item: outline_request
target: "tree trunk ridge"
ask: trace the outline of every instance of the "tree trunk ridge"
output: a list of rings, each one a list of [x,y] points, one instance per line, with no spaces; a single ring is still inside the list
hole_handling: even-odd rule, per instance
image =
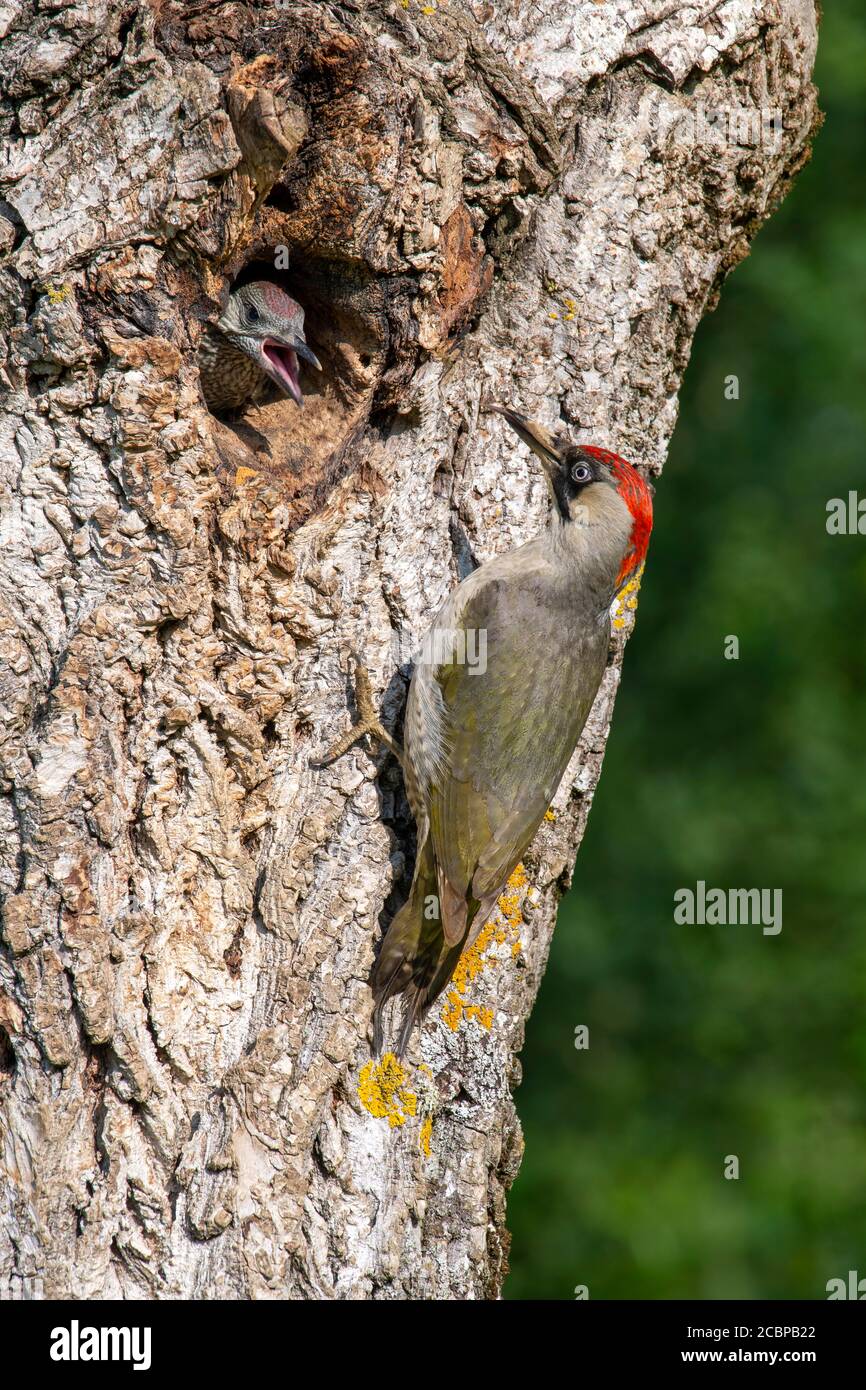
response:
[[[483,404],[496,399],[661,472],[696,325],[809,154],[819,115],[811,76],[818,24],[813,0],[482,2],[222,3],[80,0],[73,8],[0,0],[3,148],[0,166],[0,380],[0,693],[0,1295],[96,1298],[495,1298],[507,1268],[506,1198],[523,1146],[513,1100],[521,1041],[601,767],[637,586],[618,603],[608,668],[578,750],[547,818],[491,923],[411,1044],[405,1066],[370,1059],[368,976],[382,929],[409,889],[415,837],[398,767],[385,751],[358,746],[327,769],[313,766],[353,717],[350,651],[361,652],[386,728],[399,730],[413,648],[445,596],[474,563],[525,541],[545,524],[546,490],[539,471]],[[307,336],[325,371],[307,382],[305,410],[279,399],[222,422],[207,415],[198,389],[197,342],[239,274],[269,274],[305,306]]]

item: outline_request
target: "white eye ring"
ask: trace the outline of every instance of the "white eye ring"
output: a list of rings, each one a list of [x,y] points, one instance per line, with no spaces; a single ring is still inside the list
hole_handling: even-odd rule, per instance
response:
[[[587,482],[592,476],[591,471],[588,465],[582,463],[574,466],[571,472],[572,479],[576,482]]]

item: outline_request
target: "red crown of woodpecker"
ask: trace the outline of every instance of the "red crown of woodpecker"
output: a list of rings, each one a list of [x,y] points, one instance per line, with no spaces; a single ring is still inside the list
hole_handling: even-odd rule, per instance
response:
[[[652,490],[637,470],[622,457],[608,450],[596,446],[586,445],[584,451],[610,467],[618,480],[618,493],[628,508],[633,520],[629,548],[624,558],[616,581],[618,589],[639,569],[645,560],[653,523]]]
[[[268,309],[278,317],[293,318],[299,311],[300,307],[298,303],[272,282],[256,282],[253,286],[260,294]]]

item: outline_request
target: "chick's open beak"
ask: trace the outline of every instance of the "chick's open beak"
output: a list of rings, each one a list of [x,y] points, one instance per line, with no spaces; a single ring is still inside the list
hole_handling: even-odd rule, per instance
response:
[[[297,355],[306,361],[318,371],[322,371],[321,363],[304,340],[300,338],[296,338],[293,344],[293,349]]]
[[[304,402],[300,387],[298,358],[302,358],[320,372],[322,369],[318,359],[302,338],[298,337],[284,340],[268,337],[261,344],[261,365],[268,374],[300,407]]]

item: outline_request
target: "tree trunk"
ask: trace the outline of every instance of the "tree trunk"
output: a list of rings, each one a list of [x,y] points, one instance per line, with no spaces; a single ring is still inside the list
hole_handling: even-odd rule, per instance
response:
[[[523,1148],[513,1101],[521,1042],[601,765],[636,592],[618,604],[609,667],[574,762],[500,910],[413,1041],[405,1067],[370,1061],[368,976],[379,939],[410,881],[415,834],[395,760],[361,745],[324,771],[311,765],[353,715],[350,650],[368,666],[387,724],[399,730],[414,642],[471,564],[524,541],[542,526],[548,501],[539,470],[485,402],[502,401],[661,472],[695,326],[804,161],[817,123],[813,0],[543,0],[531,5],[408,0],[309,4],[1,0],[5,151],[0,182],[0,298],[6,341],[2,438],[0,886],[5,896],[0,954],[0,1292],[51,1297],[485,1297],[498,1295],[506,1268],[505,1198]],[[228,423],[209,416],[199,395],[195,345],[239,271],[253,266],[285,285],[306,307],[309,340],[325,366],[301,413],[288,399],[267,403]]]

